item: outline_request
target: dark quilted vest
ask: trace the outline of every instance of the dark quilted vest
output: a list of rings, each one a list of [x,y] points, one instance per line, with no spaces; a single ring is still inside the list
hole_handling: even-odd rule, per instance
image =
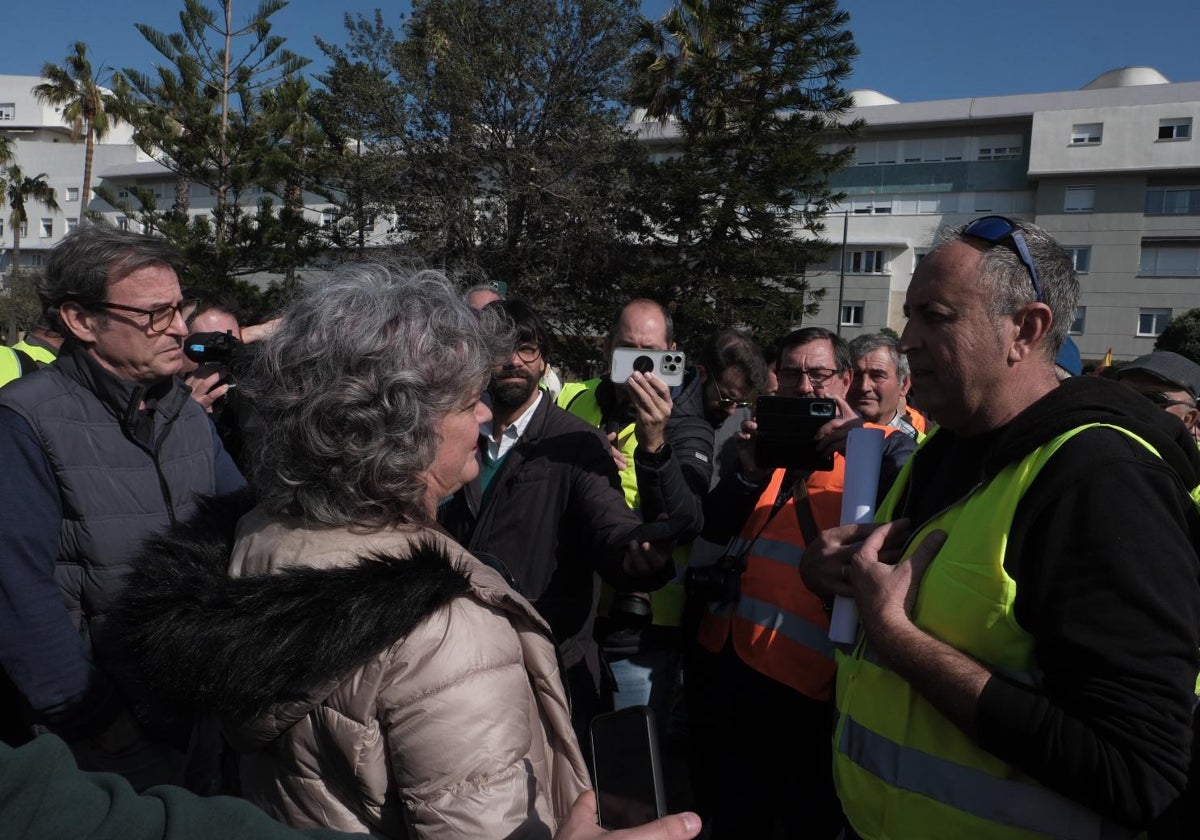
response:
[[[214,493],[214,449],[210,419],[178,379],[160,397],[153,417],[150,447],[143,446],[132,435],[141,388],[115,380],[77,350],[65,350],[56,363],[11,384],[0,392],[0,404],[17,412],[27,422],[42,445],[59,485],[63,516],[55,575],[71,618],[101,661],[121,658],[104,635],[104,619],[141,540],[165,529],[175,520],[187,520],[195,510],[197,497]]]

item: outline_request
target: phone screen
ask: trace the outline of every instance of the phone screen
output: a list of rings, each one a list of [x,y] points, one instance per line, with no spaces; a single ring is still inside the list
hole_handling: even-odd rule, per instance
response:
[[[833,469],[832,455],[822,455],[817,451],[816,432],[835,417],[837,412],[836,402],[827,398],[763,396],[757,399],[754,418],[757,425],[755,444],[755,461],[759,467],[796,467],[816,471],[827,471]]]
[[[656,732],[653,714],[646,706],[636,706],[597,716],[592,722],[591,730],[594,770],[600,826],[611,829],[630,828],[648,823],[665,814],[665,802]]]

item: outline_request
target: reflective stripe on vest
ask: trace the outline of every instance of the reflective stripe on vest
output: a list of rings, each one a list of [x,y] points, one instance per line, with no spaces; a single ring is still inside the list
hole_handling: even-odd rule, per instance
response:
[[[662,587],[650,593],[654,625],[678,627],[681,623],[684,603],[683,581],[689,552],[688,546],[680,546],[673,551],[675,567],[673,579]],[[597,378],[580,383],[566,383],[556,402],[559,407],[599,428],[602,421],[602,412],[596,397],[596,390],[601,380]],[[637,485],[634,455],[637,445],[633,424],[628,424],[617,435],[616,445],[625,458],[626,466],[620,473],[621,484],[627,506],[636,511],[640,511],[640,496]],[[614,594],[610,585],[602,582],[598,611],[598,615],[608,615]]]
[[[786,470],[776,470],[730,550],[734,554],[744,551],[751,539],[738,602],[721,609],[712,604],[701,618],[697,641],[710,652],[720,652],[731,636],[735,653],[751,668],[811,698],[829,699],[834,673],[834,648],[828,638],[829,619],[820,599],[805,587],[798,570],[805,542],[796,514],[795,499],[790,499],[766,522],[782,487]],[[821,530],[838,525],[844,479],[844,458],[836,455],[833,471],[813,472],[805,482],[807,498],[800,503],[810,505],[816,525]]]
[[[839,796],[851,825],[864,839],[887,840],[912,837],[1010,840],[1049,836],[1087,840],[1134,835],[1091,810],[1048,789],[979,746],[876,657],[864,640],[850,657],[839,656],[837,699],[839,718],[835,735],[834,774]],[[1096,426],[1118,430],[1158,454],[1147,442],[1119,427],[1091,423],[1062,434],[1030,453],[925,525],[909,539],[906,555],[933,529],[945,531],[949,537],[924,576],[912,619],[919,628],[985,664],[992,671],[1017,675],[1025,682],[1036,682],[1032,639],[1012,615],[1017,585],[1003,567],[1006,539],[1019,500],[1054,453],[1076,434]],[[920,449],[904,468],[878,513],[877,522],[892,519]]]

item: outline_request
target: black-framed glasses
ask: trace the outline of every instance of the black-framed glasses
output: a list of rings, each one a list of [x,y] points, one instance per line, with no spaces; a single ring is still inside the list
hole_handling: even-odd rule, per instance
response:
[[[715,377],[711,379],[712,384],[718,398],[716,405],[720,411],[729,411],[739,408],[750,408],[754,404],[752,399],[735,400],[724,396]]]
[[[1167,408],[1173,406],[1180,405],[1196,409],[1197,405],[1194,401],[1188,400],[1179,400],[1171,398],[1165,393],[1157,391],[1138,391],[1145,397],[1161,408]]]
[[[541,355],[541,349],[538,344],[529,342],[522,342],[517,345],[515,349],[516,355],[524,362],[528,364],[536,362]]]
[[[834,369],[814,368],[809,369],[797,368],[785,368],[777,371],[777,378],[781,386],[792,386],[799,383],[802,377],[806,376],[814,387],[820,387],[826,384],[838,372]]]
[[[1016,222],[1006,216],[990,215],[972,221],[963,229],[963,235],[982,240],[992,245],[1003,244],[1011,241],[1014,251],[1028,271],[1036,297],[1036,302],[1044,302],[1038,273],[1031,256],[1025,239]]]
[[[186,321],[189,309],[196,307],[199,301],[194,300],[185,300],[175,305],[165,305],[151,309],[147,309],[103,301],[83,305],[87,308],[96,308],[115,311],[130,312],[149,317],[145,328],[154,333],[159,334],[165,333],[173,322],[177,312]]]

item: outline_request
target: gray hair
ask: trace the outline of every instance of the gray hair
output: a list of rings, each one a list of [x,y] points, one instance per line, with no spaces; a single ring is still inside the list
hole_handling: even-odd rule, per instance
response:
[[[1053,360],[1067,336],[1079,298],[1079,285],[1070,257],[1060,244],[1040,226],[1018,219],[1011,219],[1025,239],[1032,260],[1037,269],[1043,300],[1051,310],[1053,322],[1046,344],[1046,355]],[[997,321],[1012,315],[1021,307],[1037,300],[1029,273],[1012,245],[1001,243],[990,246],[983,240],[963,235],[964,226],[939,230],[935,247],[951,241],[960,241],[983,248],[981,264],[984,282],[991,288],[982,290],[989,301],[989,313]]]
[[[50,250],[44,273],[34,283],[45,317],[51,328],[69,340],[74,338],[64,327],[59,316],[59,307],[66,301],[76,301],[85,307],[107,301],[107,286],[146,267],[163,266],[179,271],[183,262],[177,250],[164,239],[122,230],[99,224],[86,224],[64,238]]]
[[[377,265],[343,265],[328,279],[303,289],[284,311],[279,329],[264,341],[244,380],[244,387],[255,400],[267,430],[253,476],[263,505],[272,512],[300,516],[323,525],[374,528],[430,521],[422,472],[430,467],[441,444],[436,425],[452,410],[477,397],[488,380],[492,366],[511,354],[512,330],[494,314],[473,311],[440,273],[400,271]]]
[[[856,361],[863,356],[880,349],[886,349],[893,362],[898,379],[903,379],[909,377],[910,371],[906,355],[900,352],[897,340],[883,333],[861,335],[849,341],[849,347],[853,360]]]

